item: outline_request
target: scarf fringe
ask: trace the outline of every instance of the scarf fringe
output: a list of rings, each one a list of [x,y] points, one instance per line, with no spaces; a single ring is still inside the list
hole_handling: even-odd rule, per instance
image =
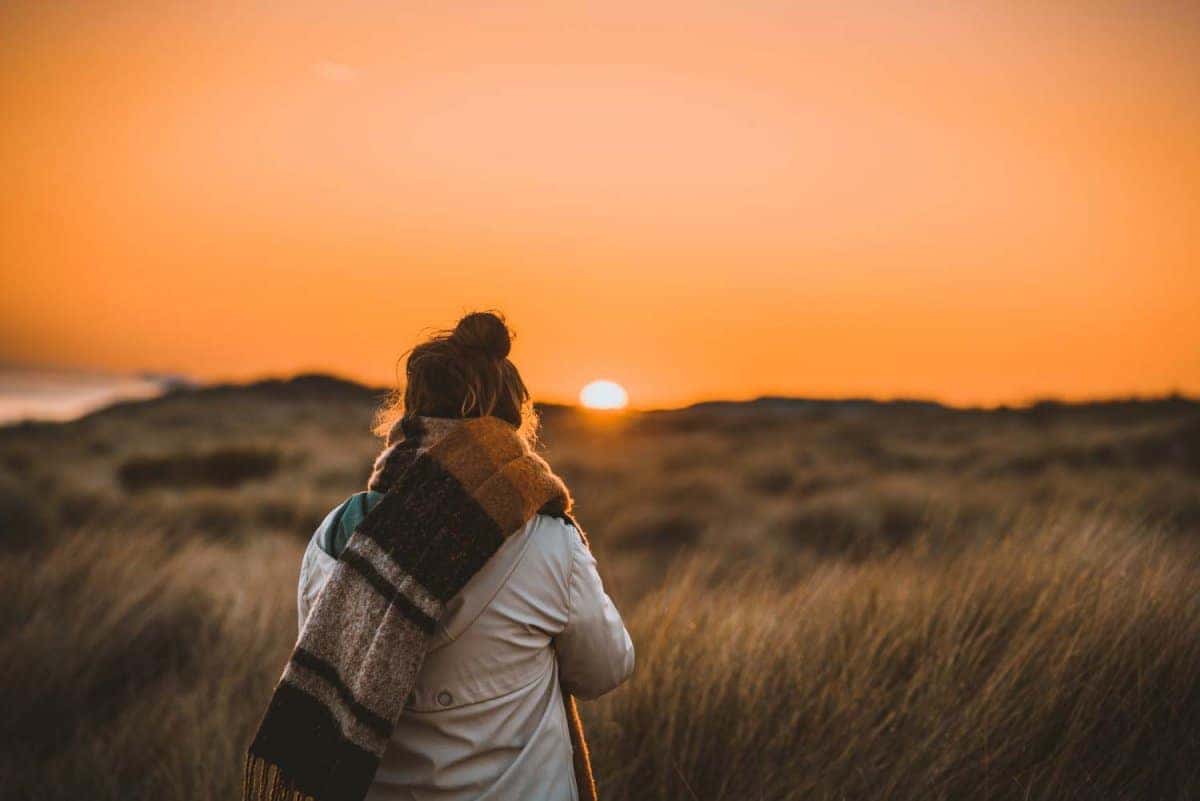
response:
[[[252,753],[248,753],[245,766],[242,795],[242,801],[315,801],[314,797],[306,794],[295,787],[293,781],[285,776],[279,767]],[[574,772],[579,795],[581,801],[598,801],[598,791],[592,768],[590,755],[576,701],[564,688],[562,692],[572,750]]]
[[[302,792],[295,787],[294,782],[285,776],[278,766],[250,753],[247,757],[245,768],[242,797],[243,801],[316,801],[313,797]]]

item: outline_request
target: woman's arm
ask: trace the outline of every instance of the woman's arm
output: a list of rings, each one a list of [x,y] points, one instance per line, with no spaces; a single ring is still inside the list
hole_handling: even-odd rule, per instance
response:
[[[568,581],[568,617],[564,629],[556,635],[555,640],[562,684],[567,691],[584,699],[593,699],[614,689],[630,676],[634,667],[634,647],[618,611],[604,590],[594,557],[572,529],[571,536],[571,565]]]
[[[297,600],[299,629],[302,631],[308,616],[320,593],[331,574],[336,561],[321,549],[318,540],[320,529],[310,542],[302,560],[298,584]]]

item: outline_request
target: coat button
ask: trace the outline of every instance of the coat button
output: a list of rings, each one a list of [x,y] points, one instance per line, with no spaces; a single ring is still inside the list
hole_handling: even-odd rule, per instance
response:
[[[453,701],[453,697],[450,692],[444,690],[437,693],[436,699],[439,705],[446,707],[450,705]]]

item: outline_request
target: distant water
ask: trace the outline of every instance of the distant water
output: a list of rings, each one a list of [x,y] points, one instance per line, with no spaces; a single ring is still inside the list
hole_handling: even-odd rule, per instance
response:
[[[0,366],[0,426],[26,420],[71,420],[118,401],[156,397],[173,387],[188,383],[177,377],[145,374],[125,375],[62,370],[36,369]]]

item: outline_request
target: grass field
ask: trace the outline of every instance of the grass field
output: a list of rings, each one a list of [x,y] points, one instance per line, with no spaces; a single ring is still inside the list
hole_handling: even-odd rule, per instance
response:
[[[638,668],[630,684],[585,708],[604,799],[1181,799],[1200,793],[1200,510],[1200,403],[1167,399],[964,412],[921,403],[766,401],[607,417],[558,408],[543,410],[546,455],[572,487],[610,591],[624,612],[638,649]],[[303,544],[324,512],[363,484],[378,444],[367,432],[378,394],[331,379],[309,378],[183,393],[114,408],[76,422],[0,428],[0,742],[4,796],[16,799],[226,799],[237,796],[243,750],[295,637],[295,579]]]

